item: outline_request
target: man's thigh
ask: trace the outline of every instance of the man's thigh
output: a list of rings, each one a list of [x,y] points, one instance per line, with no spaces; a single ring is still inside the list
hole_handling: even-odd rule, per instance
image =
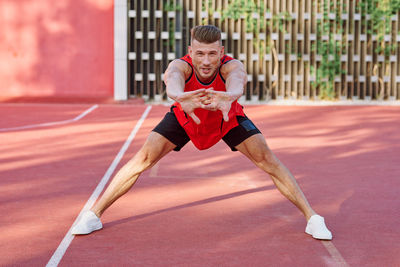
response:
[[[160,135],[167,139],[172,143],[176,145],[174,149],[175,151],[179,151],[186,143],[190,141],[189,137],[186,133],[182,126],[181,126],[176,118],[175,114],[171,111],[172,112],[168,112],[165,116],[160,122],[153,130],[152,132],[158,133]]]
[[[264,137],[261,133],[260,133],[253,135],[248,138],[238,145],[236,147],[237,150],[249,156],[251,155],[255,155],[260,154],[258,155],[264,154],[269,152],[270,150],[268,147]]]
[[[156,160],[158,160],[174,149],[176,145],[160,134],[156,132],[152,131],[148,136],[146,141],[139,152],[139,154],[142,154],[149,158],[151,161]]]
[[[238,151],[237,146],[244,142],[246,140],[254,135],[261,134],[260,130],[256,127],[252,121],[246,116],[237,116],[238,124],[239,125],[233,128],[222,138],[225,143],[230,147],[232,151]]]

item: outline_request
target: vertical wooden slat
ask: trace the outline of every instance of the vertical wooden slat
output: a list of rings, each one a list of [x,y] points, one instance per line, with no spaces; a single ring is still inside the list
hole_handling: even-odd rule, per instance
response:
[[[188,20],[189,24],[188,29],[188,45],[190,44],[191,40],[191,29],[194,27],[195,23],[195,18],[189,18]],[[196,14],[196,7],[193,3],[193,1],[187,0],[189,2],[187,2],[189,9],[192,14]]]
[[[230,22],[229,18],[225,18],[224,20],[221,19],[221,23],[223,31],[226,35],[226,38],[227,39],[223,40],[224,50],[225,48],[225,54],[232,53],[231,41]],[[220,0],[219,12],[222,19],[224,9],[222,8],[224,7],[228,4],[228,0]]]
[[[367,64],[365,59],[367,44],[367,37],[366,16],[366,11],[364,7],[360,12],[361,12],[362,16],[362,22],[360,22],[361,25],[360,36],[366,36],[362,38],[360,37],[361,46],[360,47],[360,77],[363,77],[363,80],[360,79],[360,84],[361,92],[363,96],[363,99],[368,100],[369,100],[369,98],[367,90],[367,79],[366,81],[367,73]]]
[[[395,79],[396,73],[395,74],[396,64],[396,60],[393,62],[391,58],[396,56],[395,52],[397,51],[391,51],[389,60],[391,69],[390,74],[390,93],[389,98],[390,100],[394,100],[395,98],[395,91],[396,83]],[[394,29],[398,29],[397,24],[398,24],[397,17],[398,16],[395,16],[396,20],[392,22],[391,41],[391,45],[392,47],[396,45],[396,31],[394,31]]]
[[[339,1],[338,12],[339,20],[337,23],[338,32],[337,33],[340,37],[341,38],[339,50],[340,59],[340,67],[341,71],[345,70],[345,68],[342,59],[343,56],[346,56],[346,52],[344,51],[343,44],[347,39],[344,29],[345,29],[345,24],[342,18],[342,16],[347,13],[346,12],[344,8],[345,3],[347,2],[345,0],[341,0]],[[340,80],[336,83],[337,87],[337,96],[340,100],[343,89],[345,81],[343,79],[344,74],[343,76],[340,72],[340,74],[338,74]]]
[[[309,81],[310,75],[310,67],[311,43],[309,38],[308,38],[311,31],[311,8],[312,2],[307,0],[305,0],[303,5],[300,5],[304,8],[302,8],[302,12],[304,17],[304,13],[307,13],[309,17],[310,18],[306,19],[303,17],[304,23],[303,34],[304,32],[304,53],[301,54],[301,58],[302,64],[301,63],[303,74],[303,81],[302,86],[300,86],[301,91],[302,89],[301,95],[302,99],[306,99],[307,100],[309,99],[310,89],[310,85]],[[303,57],[307,56],[308,61]]]
[[[308,1],[306,0],[305,1],[301,0],[298,4],[296,10],[297,20],[299,21],[298,25],[296,29],[296,34],[297,44],[296,55],[297,61],[296,59],[297,64],[295,81],[298,86],[298,89],[296,90],[298,99],[304,99],[304,79],[305,81],[304,73],[305,75],[304,68],[304,64],[303,57],[298,55],[304,55],[305,51],[304,32],[306,25],[304,15],[306,6]],[[297,33],[302,35],[303,39],[298,40],[300,39],[297,37]],[[302,78],[299,81],[298,78]]]
[[[155,36],[153,36],[149,36],[149,74],[150,88],[149,88],[151,93],[150,95],[150,99],[153,99],[157,94],[156,88],[157,88],[156,82],[154,78],[155,78],[155,68],[154,64],[155,60],[154,56],[156,49],[155,39],[151,38]],[[149,35],[150,33],[153,35],[153,33],[155,34],[155,4],[155,0],[149,0],[150,4],[148,9],[149,15]],[[152,76],[150,79],[150,75]]]
[[[253,98],[259,100],[262,96],[261,89],[263,85],[262,81],[260,81],[258,76],[262,70],[263,62],[259,56],[260,52],[260,43],[261,45],[259,38],[261,37],[258,35],[262,34],[262,30],[260,26],[260,21],[261,17],[260,17],[259,13],[256,13],[257,19],[256,33],[253,39],[257,42],[254,44],[252,40],[250,40],[250,44],[253,48],[253,54],[257,57],[253,58],[252,57],[253,69],[254,89]],[[258,7],[262,6],[263,2],[262,0],[257,0],[256,2]]]
[[[342,75],[342,79],[344,86],[344,87],[341,95],[343,100],[344,99],[348,98],[349,94],[348,95],[349,89],[349,84],[346,79],[346,76],[350,74],[349,70],[349,66],[351,58],[351,48],[349,42],[348,37],[350,33],[350,24],[351,18],[350,9],[350,5],[349,1],[346,1],[345,11],[347,15],[347,18],[345,22],[344,39],[346,43],[345,44],[346,57],[345,58],[346,60],[343,65],[344,65],[344,69],[346,73]]]
[[[376,52],[375,54],[375,51],[377,47],[377,40],[372,40],[372,49],[371,54],[373,59],[372,60],[372,72],[371,76],[375,78],[380,75],[379,70],[379,68],[377,71],[375,67],[378,63],[378,56]],[[372,81],[372,97],[377,98],[379,97],[379,87],[380,87],[378,78],[374,80],[376,81]],[[372,37],[375,36],[376,38],[377,34],[377,31],[372,31]]]
[[[269,77],[270,77],[270,59],[267,63],[267,54],[271,55],[271,53],[267,48],[269,47],[267,34],[269,26],[269,20],[266,19],[265,15],[269,8],[270,8],[268,0],[264,0],[260,3],[262,3],[264,8],[262,11],[262,16],[264,19],[264,28],[260,37],[261,38],[263,38],[264,46],[263,44],[264,49],[263,54],[263,60],[262,65],[263,63],[262,71],[261,75],[262,75],[264,79],[263,86],[260,86],[261,93],[260,98],[260,100],[269,100],[270,98],[270,93],[271,85]]]
[[[168,11],[168,25],[167,30],[169,34],[168,45],[167,63],[164,70],[165,71],[169,64],[172,60],[174,60],[169,57],[170,54],[175,54],[175,58],[177,54],[176,47],[178,46],[176,45],[177,39],[175,38],[176,26],[177,28],[176,23],[179,18],[179,12],[176,8],[174,11],[170,11],[171,13],[175,15],[170,17],[170,16]],[[178,7],[176,6],[178,5],[180,0],[173,0],[174,7]]]
[[[328,17],[326,19],[324,15],[324,23],[325,23],[330,26],[328,27],[330,28],[331,22],[330,16],[329,16],[331,12],[331,8],[330,5],[331,1],[330,0],[326,0],[326,1],[324,4],[324,13],[326,10]],[[329,35],[331,32],[331,30],[329,28],[328,32],[324,32],[325,37],[327,34],[328,38],[328,41],[327,39],[328,45],[328,49],[330,49],[331,49],[331,40],[333,36],[329,36]],[[330,51],[328,50],[328,52],[327,52],[330,58],[331,56]],[[330,81],[327,81],[327,83],[330,83]],[[332,60],[329,58],[328,58],[328,60]],[[325,79],[328,77],[324,77]]]
[[[180,8],[177,8],[175,14],[175,19],[174,23],[175,25],[174,29],[175,43],[175,57],[178,58],[184,56],[184,51],[182,51],[184,48],[183,40],[182,39],[184,18],[183,13],[184,13],[183,8],[183,0],[176,0],[175,5]]]
[[[257,63],[256,70],[257,74],[258,86],[257,91],[258,89],[258,99],[262,101],[263,100],[265,100],[265,96],[266,80],[265,78],[266,66],[264,58],[265,50],[265,25],[263,28],[261,25],[261,20],[264,19],[263,23],[265,23],[264,15],[266,11],[266,1],[264,0],[259,0],[258,3],[261,8],[259,16],[260,16],[258,23],[258,35],[259,45],[256,52],[259,56],[258,60],[255,62]],[[263,77],[261,81],[258,77]]]
[[[250,86],[249,91],[251,101],[255,95],[256,94],[254,90],[256,81],[255,77],[254,68],[254,62],[252,58],[253,54],[253,50],[254,46],[253,47],[252,39],[249,39],[248,36],[249,32],[245,31],[244,30],[242,39],[244,40],[244,52],[246,55],[248,69],[247,69],[249,76],[250,77],[251,77],[249,85]]]
[[[282,40],[283,40],[280,53],[284,55],[284,59],[282,63],[282,80],[283,88],[282,86],[283,93],[283,97],[289,97],[290,95],[290,83],[286,81],[286,78],[288,74],[290,78],[290,63],[289,56],[290,56],[288,52],[290,51],[290,41],[285,39],[285,35],[286,33],[290,33],[291,29],[291,23],[285,21],[284,23],[285,27],[285,31],[282,35]],[[288,1],[291,2],[290,0],[284,0],[282,1],[281,2],[282,6],[280,11],[283,12],[288,11],[288,7],[287,5]]]
[[[303,6],[300,8],[303,12],[304,5],[302,1],[294,1],[293,8],[293,13],[296,17],[294,19],[294,25],[295,25],[293,30],[292,35],[293,44],[295,47],[293,55],[296,58],[293,62],[293,73],[292,77],[294,86],[294,91],[292,97],[297,100],[302,94],[303,90],[299,90],[302,85],[302,81],[299,80],[300,74],[302,80],[304,79],[302,75],[303,74],[302,69],[302,60],[298,56],[299,53],[303,52],[303,41],[298,39],[298,34],[302,34],[304,28],[303,17],[303,13],[299,11],[299,5]]]
[[[127,74],[128,80],[128,88],[129,90],[128,95],[135,95],[135,91],[134,93],[135,87],[134,78],[133,76],[136,72],[134,68],[134,61],[133,59],[129,59],[128,66],[128,76]],[[128,53],[133,53],[135,52],[134,45],[134,38],[132,32],[134,31],[135,27],[134,23],[135,23],[135,17],[131,17],[127,16],[129,17],[128,26],[128,46],[129,50]],[[128,12],[132,11],[135,12],[136,10],[135,11],[134,1],[129,1],[128,4]]]
[[[400,32],[400,14],[397,14],[396,17],[397,17],[396,26],[394,33],[395,37],[394,40],[396,40],[395,45],[396,43],[396,56],[395,69],[394,73],[395,77],[394,96],[393,95],[394,100],[399,99],[400,99],[400,84],[397,78],[399,75],[400,77],[400,69],[399,71],[400,66],[399,62],[400,58],[400,46],[398,41],[397,40],[398,33]]]
[[[313,54],[313,64],[315,72],[314,73],[314,80],[316,81],[318,77],[317,76],[317,68],[318,70],[320,64],[318,60],[316,59],[320,56],[320,52],[318,48],[318,41],[321,37],[322,32],[321,29],[322,19],[320,18],[318,19],[316,15],[321,14],[322,14],[322,3],[320,3],[324,0],[317,0],[319,1],[316,1],[315,9],[314,7],[315,12],[313,16],[314,20],[314,33],[316,37],[316,39],[314,42],[315,50]],[[314,87],[312,91],[312,100],[317,99],[317,95],[318,89],[317,87]]]
[[[181,31],[182,35],[182,44],[180,48],[180,53],[182,56],[186,54],[187,52],[188,36],[188,20],[187,15],[188,13],[187,0],[182,0],[181,3],[182,11],[181,9],[182,19]]]
[[[131,72],[128,76],[132,78],[130,84],[133,88],[129,91],[131,91],[131,94],[138,95],[138,88],[137,83],[135,78],[135,74],[138,73],[137,64],[137,56],[135,58],[130,65],[132,73]],[[131,51],[137,55],[137,54],[138,50],[137,44],[135,36],[136,29],[138,28],[137,23],[137,15],[132,20],[131,27],[132,37],[130,37],[132,50]],[[135,1],[131,1],[131,8],[137,13],[137,2]]]
[[[222,30],[220,31],[223,32],[224,32],[224,28],[221,22],[221,19],[217,17],[214,16],[213,19],[214,22],[212,23],[215,25]],[[218,11],[219,11],[220,8],[221,10],[221,6],[220,4],[221,0],[215,0],[217,1],[213,1],[213,7],[212,7],[214,11],[219,13],[215,13],[216,14],[221,14]]]
[[[148,18],[146,13],[145,12],[149,10],[148,3],[148,1],[143,1],[142,4],[142,8],[139,12],[141,13],[142,17],[142,29],[141,27],[142,35],[142,50],[140,51],[142,59],[142,95],[145,96],[151,96],[152,92],[149,92],[149,82],[148,75],[149,71],[148,64],[149,61],[146,55],[148,55],[149,51],[148,49],[149,47],[148,30],[149,32],[148,22]]]
[[[275,27],[272,34],[278,36],[278,39],[273,41],[275,44],[275,62],[274,62],[276,66],[275,76],[276,82],[276,94],[275,92],[276,99],[278,99],[282,98],[283,94],[283,89],[282,68],[282,64],[280,60],[279,59],[279,55],[281,52],[282,48],[281,47],[281,43],[283,43],[278,41],[281,40],[281,37],[275,25]],[[274,9],[273,16],[277,15],[280,11],[280,7],[281,3],[279,1],[275,1],[274,4]]]
[[[292,60],[293,58],[294,51],[298,50],[297,49],[297,41],[296,43],[297,38],[295,37],[295,33],[297,33],[297,19],[289,21],[289,30],[288,35],[290,38],[288,41],[289,46],[288,50],[289,50],[287,55],[288,57],[289,62],[288,69],[289,80],[287,84],[288,84],[289,88],[289,93],[288,98],[291,99],[297,98],[297,89],[296,74],[297,60],[295,61]],[[290,16],[295,12],[295,7],[294,7],[297,2],[298,1],[288,1],[288,12]]]
[[[341,60],[341,49],[337,46],[342,42],[343,38],[340,33],[341,23],[339,22],[338,21],[337,17],[340,16],[340,1],[333,1],[334,5],[331,11],[335,16],[335,18],[333,23],[334,43],[334,50],[335,48],[334,57],[335,57],[339,60]],[[333,80],[334,91],[336,95],[338,95],[340,91],[340,77],[339,77],[339,81],[336,81],[336,76],[340,75],[335,74],[334,81]]]
[[[235,33],[240,35],[239,36],[239,40],[236,41],[238,46],[238,55],[236,56],[235,57],[240,59],[243,63],[248,73],[252,73],[249,71],[250,65],[250,61],[248,56],[247,55],[248,51],[247,50],[247,41],[245,37],[246,35],[246,26],[244,22],[244,17],[241,17],[237,22],[236,24]],[[251,97],[252,91],[251,92],[252,84],[251,79],[249,79],[247,84],[246,91],[246,99],[251,101]],[[242,54],[246,55],[246,57],[241,59],[241,55],[244,55]]]
[[[155,44],[155,52],[158,56],[162,51],[162,44],[163,40],[161,39],[162,23],[162,19],[158,17],[156,17],[155,30],[156,37]],[[162,90],[163,86],[163,82],[161,78],[162,68],[161,62],[158,58],[152,63],[155,65],[156,91],[157,95],[161,95]],[[162,11],[162,4],[161,0],[156,0],[154,13],[158,11],[158,13]]]
[[[356,84],[357,88],[357,98],[360,99],[364,99],[364,93],[362,92],[362,88],[360,80],[361,72],[361,62],[362,52],[361,48],[362,46],[360,38],[362,27],[362,20],[361,11],[359,8],[358,12],[360,20],[357,21],[356,26],[356,30],[357,32],[355,38],[356,48],[357,58],[358,60],[355,67],[356,70],[355,77],[353,78]]]
[[[269,54],[268,68],[269,72],[267,74],[268,87],[269,89],[271,98],[276,99],[277,95],[276,84],[277,83],[274,76],[274,68],[276,68],[276,64],[274,64],[274,56],[275,46],[274,42],[271,37],[273,32],[273,22],[272,17],[275,11],[275,9],[274,0],[268,0],[268,10],[267,14],[269,14],[269,20],[267,25],[266,34],[266,40],[268,43],[269,50],[267,55]]]
[[[137,20],[135,32],[136,42],[136,69],[137,73],[135,75],[136,87],[137,89],[136,94],[140,96],[144,95],[143,94],[143,87],[142,80],[144,79],[139,79],[143,77],[142,61],[142,57],[141,52],[143,48],[142,43],[142,39],[137,35],[141,35],[139,33],[143,29],[142,22],[142,17],[141,13],[142,7],[142,0],[138,0],[140,1],[137,1],[136,12],[136,16]]]
[[[349,46],[348,69],[348,73],[346,75],[346,83],[348,87],[347,96],[348,99],[351,99],[355,94],[354,82],[350,81],[348,81],[347,76],[355,77],[354,76],[355,72],[354,71],[354,66],[355,68],[354,62],[355,46],[354,41],[355,31],[355,27],[354,12],[355,14],[354,6],[354,2],[353,0],[349,0],[349,36],[348,40]]]
[[[316,90],[312,87],[311,88],[312,80],[313,79],[315,79],[315,75],[316,63],[315,57],[317,48],[316,47],[316,42],[315,40],[311,40],[311,35],[317,36],[316,17],[317,9],[318,5],[318,1],[311,1],[310,4],[310,27],[309,36],[306,38],[308,39],[310,43],[309,47],[314,49],[310,50],[309,49],[310,57],[309,65],[310,67],[310,73],[311,75],[311,68],[313,68],[314,72],[313,76],[310,75],[308,80],[310,90],[307,95],[309,99],[314,99],[314,93],[312,93]]]
[[[388,77],[384,77],[386,80],[385,84],[386,88],[386,98],[384,99],[390,99],[392,94],[392,83],[391,79],[393,66],[392,68],[393,63],[390,61],[390,55],[392,55],[392,54],[391,50],[389,54],[386,58],[385,63],[387,70],[387,71],[383,74]],[[386,44],[386,46],[387,44],[390,48],[392,44],[392,34],[386,36],[390,38]],[[391,17],[390,16],[389,21],[391,29],[394,29],[394,22],[393,22]]]
[[[286,87],[285,89],[284,75],[286,74],[285,63],[285,56],[282,62],[278,58],[279,66],[279,89],[278,87],[279,93],[279,98],[281,98],[281,99],[285,97]],[[279,39],[277,40],[284,40],[276,43],[279,43],[278,56],[283,55],[284,57],[285,53],[285,44],[283,32],[279,34]],[[278,6],[278,13],[285,10],[284,9],[286,6],[286,0],[280,1],[280,2]],[[287,30],[287,24],[285,21],[284,26],[285,30]]]
[[[383,91],[381,91],[381,96],[383,100],[389,96],[389,89],[390,91],[389,84],[386,78],[388,74],[390,66],[390,64],[388,61],[388,57],[386,57],[385,53],[382,53],[382,54],[385,58],[384,57],[384,62],[382,62],[382,71],[381,78],[383,82]],[[385,32],[384,41],[384,45],[386,48],[389,44],[390,46],[390,41],[387,41],[386,38],[386,34]],[[389,23],[391,23],[390,21]]]
[[[374,97],[373,96],[373,92],[372,90],[373,86],[371,77],[373,74],[372,69],[373,71],[372,56],[372,50],[373,52],[372,43],[372,36],[369,32],[371,28],[371,25],[370,20],[366,19],[366,23],[367,39],[366,43],[367,43],[366,55],[365,58],[367,63],[366,64],[366,95],[370,98]],[[367,61],[367,57],[372,57],[370,58],[372,59]]]

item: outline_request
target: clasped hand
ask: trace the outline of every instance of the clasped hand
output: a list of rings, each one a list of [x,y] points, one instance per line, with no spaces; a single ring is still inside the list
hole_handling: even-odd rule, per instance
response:
[[[194,110],[197,108],[201,108],[212,111],[221,110],[222,114],[225,121],[229,120],[228,114],[230,110],[233,100],[231,95],[227,92],[216,91],[211,88],[206,89],[199,89],[194,91],[186,92],[177,98],[177,100],[181,105],[182,109],[193,119],[196,124],[200,124],[201,122],[199,118],[195,115]]]

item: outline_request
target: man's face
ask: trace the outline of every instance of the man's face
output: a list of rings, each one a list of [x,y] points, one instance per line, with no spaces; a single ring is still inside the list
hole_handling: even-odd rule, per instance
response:
[[[196,40],[192,40],[192,45],[188,47],[190,57],[191,57],[195,72],[197,76],[202,82],[206,83],[210,82],[216,73],[220,64],[220,60],[224,53],[224,48],[219,41],[214,42],[209,44],[200,42]]]

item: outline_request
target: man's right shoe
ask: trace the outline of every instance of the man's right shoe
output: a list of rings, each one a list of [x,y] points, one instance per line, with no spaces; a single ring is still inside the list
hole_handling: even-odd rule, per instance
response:
[[[72,227],[71,232],[74,235],[82,235],[89,234],[94,231],[102,229],[102,224],[100,218],[97,217],[95,213],[90,210],[88,210],[83,213],[77,224]]]

